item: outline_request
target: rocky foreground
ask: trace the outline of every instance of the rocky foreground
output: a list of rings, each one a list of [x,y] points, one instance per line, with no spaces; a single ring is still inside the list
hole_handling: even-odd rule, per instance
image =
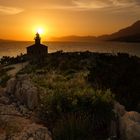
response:
[[[19,76],[15,78],[10,79],[7,84],[7,87],[4,89],[0,88],[0,140],[52,140],[51,135],[47,128],[48,127],[43,126],[38,119],[35,114],[34,111],[37,107],[39,103],[39,93],[37,88],[31,81],[28,75],[23,75],[25,76]],[[112,126],[112,134],[116,135],[116,133],[119,133],[120,137],[120,139],[125,140],[139,140],[140,138],[140,114],[136,112],[126,112],[125,107],[116,102],[115,101],[114,110],[118,117],[116,122],[112,121],[111,128]]]
[[[38,103],[37,88],[34,87],[30,81],[26,76],[16,78],[12,78],[10,81],[9,79],[6,89],[1,89],[0,92],[0,140],[52,140],[51,135],[47,128],[41,124],[37,122],[37,119],[35,119],[33,110],[37,105]]]

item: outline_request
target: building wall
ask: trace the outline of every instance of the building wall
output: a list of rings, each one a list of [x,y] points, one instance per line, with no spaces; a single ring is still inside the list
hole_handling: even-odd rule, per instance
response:
[[[34,45],[27,48],[27,54],[29,58],[32,62],[39,63],[44,63],[45,59],[47,58],[48,52],[48,47],[43,45],[38,46]]]

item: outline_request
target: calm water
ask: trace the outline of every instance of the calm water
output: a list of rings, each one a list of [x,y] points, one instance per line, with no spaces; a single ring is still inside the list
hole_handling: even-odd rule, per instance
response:
[[[50,42],[46,43],[42,43],[49,47],[49,52],[53,52],[61,50],[66,51],[72,52],[75,51],[85,51],[100,52],[107,52],[112,53],[123,52],[128,53],[132,55],[136,55],[140,57],[140,43],[128,43],[104,42],[83,42],[85,43],[81,42]],[[33,42],[0,42],[0,57],[5,56],[16,56],[21,53],[26,53],[26,47],[33,44]]]

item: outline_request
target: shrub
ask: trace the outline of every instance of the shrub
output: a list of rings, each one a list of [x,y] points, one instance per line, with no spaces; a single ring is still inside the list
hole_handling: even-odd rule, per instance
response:
[[[105,55],[101,57],[99,57],[96,63],[96,66],[90,68],[90,72],[88,76],[88,79],[90,83],[95,87],[93,88],[107,89],[109,88],[115,94],[116,100],[118,100],[121,104],[125,105],[126,109],[129,110],[133,110],[140,111],[139,105],[140,101],[139,102],[140,96],[139,92],[140,90],[140,62],[138,58],[134,57],[129,57],[128,55],[122,54],[117,55],[119,56],[107,56]]]
[[[101,132],[105,129],[106,131],[109,126],[110,126],[110,122],[113,116],[112,107],[113,109],[113,97],[110,91],[108,89],[107,91],[95,90],[89,85],[88,84],[85,79],[86,74],[82,72],[76,73],[72,76],[71,77],[58,73],[54,72],[50,72],[45,76],[33,76],[33,80],[38,86],[43,88],[47,90],[45,91],[47,92],[41,93],[41,103],[39,108],[39,112],[40,118],[46,122],[49,126],[55,137],[56,136],[58,140],[58,134],[60,138],[60,139],[64,139],[68,132],[68,131],[72,132],[68,136],[70,140],[73,139],[78,140],[83,137],[83,138],[87,137],[92,134],[95,129],[95,132]],[[91,133],[87,134],[86,129],[89,129]],[[86,132],[82,134],[84,135],[80,137],[80,133],[85,131]],[[108,136],[108,133],[106,133],[105,136]],[[58,125],[62,127],[59,129]],[[85,115],[83,115],[83,111]],[[62,134],[63,132],[64,130],[64,134]]]
[[[53,136],[53,139],[56,140],[93,140],[95,139],[93,134],[92,132],[92,128],[91,121],[88,115],[84,113],[72,113],[62,117],[56,124],[52,132]]]

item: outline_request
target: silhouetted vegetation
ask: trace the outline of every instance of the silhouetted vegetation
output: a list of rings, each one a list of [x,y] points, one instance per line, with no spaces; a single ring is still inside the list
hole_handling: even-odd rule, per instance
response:
[[[110,121],[114,118],[113,107],[113,100],[117,100],[122,104],[129,110],[133,110],[140,111],[140,101],[139,103],[140,95],[139,93],[140,89],[140,59],[135,56],[130,56],[126,54],[119,53],[115,55],[109,54],[103,54],[88,52],[81,52],[65,53],[59,50],[59,52],[48,54],[44,65],[41,67],[38,65],[29,65],[19,73],[26,73],[30,74],[33,80],[39,88],[41,97],[41,103],[38,109],[39,116],[49,127],[53,135],[54,140],[86,140],[92,140],[96,139],[101,140],[107,139],[109,137],[109,133]]]
[[[7,73],[7,71],[14,69],[14,67],[6,67],[6,66],[19,63],[26,62],[28,60],[26,55],[20,54],[22,55],[20,55],[16,57],[3,56],[0,60],[0,85],[3,87],[5,87],[7,82],[10,78],[10,77]]]
[[[54,140],[66,140],[67,138],[73,140],[92,140],[95,138],[100,139],[104,139],[109,137],[109,129],[111,120],[113,117],[113,97],[110,91],[95,90],[87,83],[85,78],[88,74],[86,72],[82,72],[71,74],[65,75],[67,74],[58,73],[55,71],[51,71],[44,75],[33,76],[33,81],[41,88],[45,89],[39,93],[41,93],[41,104],[39,110],[40,118],[46,122],[49,126],[53,134]]]
[[[111,89],[111,90],[115,95],[117,100],[127,108],[127,110],[133,110],[140,111],[140,100],[139,102],[140,94],[139,95],[140,87],[140,58],[139,58],[135,56],[129,56],[128,54],[118,53],[117,55],[107,54],[92,53],[87,51],[88,52],[83,52],[65,53],[61,51],[55,53],[49,54],[47,59],[46,60],[46,64],[44,65],[44,69],[49,70],[55,70],[68,74],[74,73],[80,71],[85,71],[89,72],[88,79],[88,80],[92,85],[95,89]]]
[[[3,56],[0,60],[0,64],[4,65],[8,65],[20,63],[25,62],[28,60],[26,55],[21,54],[15,57]]]
[[[9,74],[8,76],[6,72],[10,69],[12,68],[10,68],[4,69],[2,65],[0,67],[0,86],[5,87],[7,82],[10,78]]]
[[[101,54],[96,61],[96,65],[90,68],[90,73],[88,77],[88,78],[91,83],[95,88],[106,89],[110,88],[111,90],[115,95],[117,100],[122,104],[129,110],[135,110],[140,112],[140,93],[139,95],[140,87],[140,59],[136,57],[132,56],[131,58],[128,54],[120,54],[120,53],[116,56],[110,55],[105,55]]]

